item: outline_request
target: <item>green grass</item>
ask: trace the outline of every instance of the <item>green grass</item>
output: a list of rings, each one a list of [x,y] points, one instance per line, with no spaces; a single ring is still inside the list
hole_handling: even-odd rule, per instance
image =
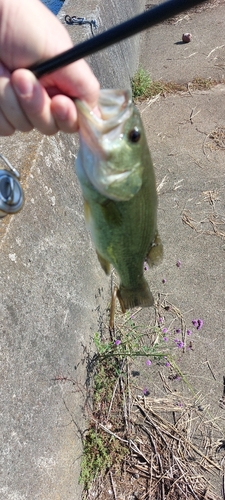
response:
[[[85,490],[88,490],[91,484],[97,476],[99,474],[100,474],[110,466],[112,461],[112,455],[108,453],[110,442],[107,442],[106,436],[101,432],[97,431],[93,428],[91,428],[86,435],[84,444],[83,457],[81,465],[80,483],[82,484]]]
[[[133,99],[146,96],[148,92],[151,82],[150,76],[144,69],[140,68],[135,74],[132,80],[132,91]]]

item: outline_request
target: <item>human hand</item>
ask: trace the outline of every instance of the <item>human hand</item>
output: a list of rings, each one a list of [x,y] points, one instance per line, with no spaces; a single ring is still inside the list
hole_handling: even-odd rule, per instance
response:
[[[78,98],[85,101],[92,110],[97,104],[99,84],[91,70],[84,60],[80,60],[37,80],[32,72],[21,68],[26,68],[39,61],[48,59],[72,47],[72,42],[67,31],[55,16],[38,0],[0,0],[0,135],[5,136],[11,135],[17,130],[28,132],[34,128],[47,135],[55,134],[59,130],[68,133],[76,132],[78,128],[76,108],[74,102],[69,96]]]

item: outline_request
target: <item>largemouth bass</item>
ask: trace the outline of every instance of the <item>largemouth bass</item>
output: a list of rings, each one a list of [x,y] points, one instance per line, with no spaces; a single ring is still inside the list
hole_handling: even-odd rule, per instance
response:
[[[76,164],[76,171],[83,192],[85,219],[97,252],[98,259],[105,273],[110,274],[110,264],[112,264],[119,275],[120,283],[117,293],[122,311],[135,306],[147,307],[153,305],[154,299],[144,275],[143,265],[145,260],[151,265],[160,263],[162,256],[162,245],[157,230],[157,197],[154,170],[139,112],[132,103],[130,91],[118,90],[101,90],[99,100],[100,118],[90,111],[84,102],[76,100],[79,124],[80,148]]]

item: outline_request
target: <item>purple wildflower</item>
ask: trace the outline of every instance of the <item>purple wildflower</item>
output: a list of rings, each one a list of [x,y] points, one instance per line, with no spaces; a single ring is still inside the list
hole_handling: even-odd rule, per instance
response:
[[[165,336],[163,339],[166,343],[168,341],[168,337]]]
[[[115,345],[117,346],[121,344],[121,340],[117,339],[115,341]]]
[[[149,360],[146,360],[146,365],[149,366],[152,364],[151,360],[147,359]]]
[[[174,339],[174,341],[176,344],[178,348],[183,348],[184,346],[184,345],[183,341],[182,341],[178,339]]]
[[[187,335],[190,336],[192,334],[191,330],[188,329],[187,331]]]
[[[192,321],[193,326],[197,327],[198,325],[198,320],[194,319]]]
[[[147,396],[150,394],[149,390],[146,388],[144,388],[143,391],[144,395]]]
[[[162,280],[163,285],[164,284],[166,283],[166,279],[164,277]]]
[[[176,265],[179,269],[181,266],[181,261],[179,260],[177,260]]]
[[[168,331],[168,329],[167,328],[163,328],[162,331],[162,333],[167,333]]]
[[[198,323],[197,330],[200,330],[202,328],[203,324],[203,320],[202,319],[198,319]]]
[[[170,367],[170,364],[168,360],[165,364],[166,367]]]
[[[163,322],[163,318],[161,317],[159,317],[158,321],[161,325]]]
[[[181,328],[180,330],[179,328],[174,331],[178,334],[181,332]]]

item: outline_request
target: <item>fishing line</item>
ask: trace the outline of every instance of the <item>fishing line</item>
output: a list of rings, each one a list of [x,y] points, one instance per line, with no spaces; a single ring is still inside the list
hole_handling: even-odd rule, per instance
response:
[[[141,14],[110,29],[54,57],[43,62],[37,63],[27,68],[34,73],[37,78],[56,70],[71,63],[95,53],[134,35],[166,20],[184,11],[186,11],[206,1],[207,0],[170,0],[150,9]]]
[[[93,19],[89,21],[83,17],[71,16],[67,15],[66,14],[65,19],[66,24],[71,25],[86,25],[86,24],[90,25],[92,36],[94,36],[94,34],[93,29],[97,29],[98,26],[96,20]]]

